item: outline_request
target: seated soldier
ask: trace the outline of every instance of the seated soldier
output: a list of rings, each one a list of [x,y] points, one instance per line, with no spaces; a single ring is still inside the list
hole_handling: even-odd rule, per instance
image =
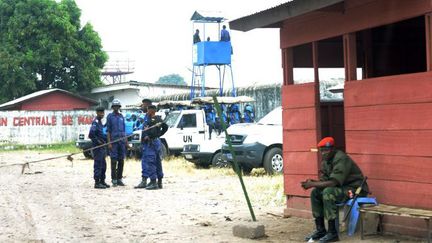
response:
[[[311,179],[301,182],[301,186],[305,189],[314,188],[311,193],[311,203],[313,216],[315,220],[316,230],[310,235],[305,238],[306,241],[313,240],[319,240],[319,242],[330,242],[339,241],[338,233],[336,227],[336,220],[338,211],[336,204],[347,201],[349,197],[348,195],[362,185],[364,177],[360,169],[352,159],[342,151],[335,149],[335,143],[333,137],[325,137],[318,143],[318,147],[322,156],[321,171],[320,169],[319,181]],[[366,181],[363,185],[360,196],[366,196],[369,191]],[[324,219],[328,220],[328,232],[325,228]]]

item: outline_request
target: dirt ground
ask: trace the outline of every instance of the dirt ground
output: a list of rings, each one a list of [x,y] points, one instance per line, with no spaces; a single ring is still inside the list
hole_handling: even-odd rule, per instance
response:
[[[65,159],[61,159],[35,164],[21,176],[21,167],[16,166],[12,167],[0,168],[0,242],[248,242],[253,241],[234,237],[231,230],[234,225],[248,222],[251,218],[242,193],[238,179],[229,169],[196,169],[184,160],[177,159],[164,162],[165,172],[164,189],[155,191],[137,190],[132,187],[140,181],[140,162],[128,160],[125,166],[124,181],[127,186],[101,190],[93,189],[92,170],[92,161],[76,155],[73,166]],[[282,177],[251,176],[244,177],[258,221],[265,225],[266,237],[255,241],[268,242],[303,242],[303,238],[313,227],[311,220],[295,218],[282,218],[283,208],[283,196]],[[55,154],[19,151],[0,153],[0,165],[15,163],[56,156]],[[390,236],[371,238],[361,242],[414,242],[416,241]],[[342,240],[348,242],[360,242],[359,236],[349,237],[342,233]],[[107,173],[109,179],[109,167]]]

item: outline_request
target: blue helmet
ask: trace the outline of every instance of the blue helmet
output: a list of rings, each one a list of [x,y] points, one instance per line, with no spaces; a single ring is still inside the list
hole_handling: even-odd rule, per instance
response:
[[[145,119],[145,115],[146,114],[142,113],[138,116],[139,119],[143,119],[144,120]]]
[[[247,104],[244,109],[244,111],[247,111],[252,113],[253,111],[253,107],[251,105]]]
[[[239,111],[239,107],[238,104],[232,104],[230,107],[230,111],[233,112],[238,112]]]
[[[130,112],[127,112],[125,116],[125,117],[127,120],[131,119],[132,115]]]

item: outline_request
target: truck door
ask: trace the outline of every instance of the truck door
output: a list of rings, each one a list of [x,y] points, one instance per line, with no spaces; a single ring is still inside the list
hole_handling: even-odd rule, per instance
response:
[[[197,116],[197,123],[198,135],[193,143],[198,144],[202,141],[208,139],[208,132],[209,134],[208,127],[206,122],[206,118],[205,113],[203,110],[199,110],[201,111],[196,114]]]
[[[177,134],[176,145],[178,144],[180,149],[184,147],[182,146],[188,143],[194,143],[198,142],[199,144],[199,136],[202,136],[199,131],[203,129],[198,129],[197,113],[184,113],[181,118],[177,126],[178,133]]]

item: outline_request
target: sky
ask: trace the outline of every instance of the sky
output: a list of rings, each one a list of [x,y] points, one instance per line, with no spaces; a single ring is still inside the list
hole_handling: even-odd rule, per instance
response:
[[[126,80],[133,80],[147,82],[155,82],[162,76],[174,73],[180,74],[189,85],[192,77],[191,69],[192,67],[192,38],[195,28],[201,28],[200,24],[193,26],[190,19],[195,10],[201,10],[217,12],[230,21],[281,4],[287,0],[220,0],[216,1],[206,0],[160,0],[156,1],[136,0],[75,0],[82,12],[81,20],[82,24],[91,23],[101,38],[104,50],[108,53],[112,59],[134,60],[135,72],[127,76]],[[235,83],[237,87],[254,85],[282,83],[281,51],[279,47],[279,29],[257,29],[247,32],[230,30],[233,49],[232,64]],[[215,67],[208,67],[206,74],[206,86],[218,87],[218,78]],[[216,40],[218,35],[217,24],[206,26],[206,35],[210,36],[211,40]],[[226,82],[231,81],[228,75]]]

